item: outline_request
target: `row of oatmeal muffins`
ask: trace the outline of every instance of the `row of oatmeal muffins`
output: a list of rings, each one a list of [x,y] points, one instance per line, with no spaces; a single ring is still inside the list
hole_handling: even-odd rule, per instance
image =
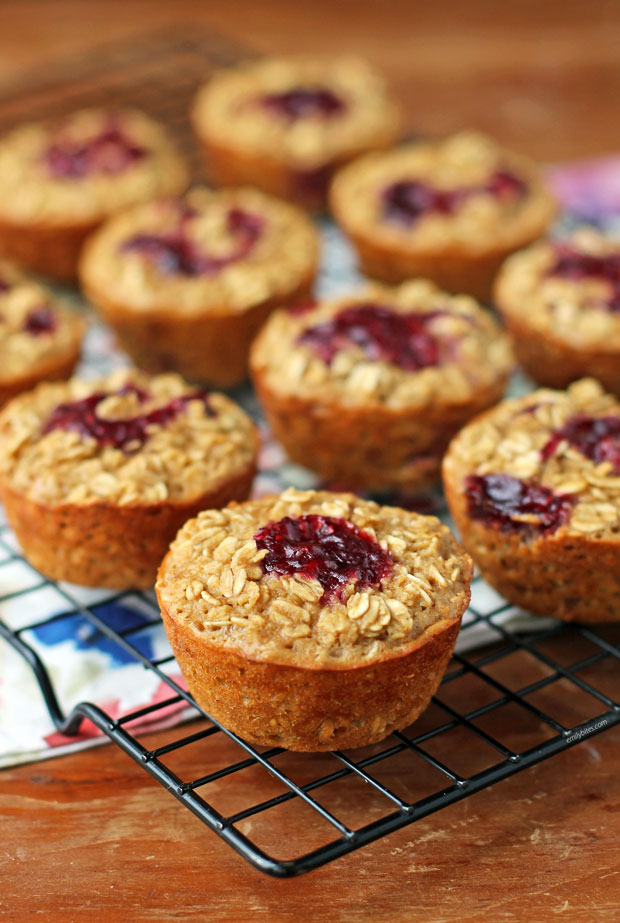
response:
[[[358,59],[304,57],[251,61],[217,74],[198,92],[191,113],[191,123],[205,155],[210,176],[219,186],[251,186],[308,208],[327,205],[328,195],[332,212],[357,247],[364,270],[383,281],[394,282],[416,275],[427,276],[451,291],[488,295],[490,276],[505,255],[545,232],[555,208],[533,164],[476,133],[463,133],[443,141],[392,148],[399,136],[400,112],[379,75]],[[86,237],[108,217],[135,204],[184,191],[189,170],[164,129],[142,113],[131,110],[109,112],[88,109],[51,124],[21,125],[0,142],[0,252],[31,268],[65,279],[76,276],[79,252]]]
[[[52,125],[24,125],[0,141],[0,249],[21,263],[65,277],[75,275],[85,237],[115,213],[129,211],[94,238],[82,262],[81,281],[90,297],[112,324],[135,363],[153,370],[175,370],[188,377],[227,386],[244,377],[250,339],[272,308],[305,296],[316,272],[317,237],[300,213],[250,191],[231,192],[228,200],[198,189],[178,202],[189,173],[164,130],[143,114],[129,110],[110,113],[92,110],[78,113]],[[446,290],[488,297],[494,275],[506,255],[540,237],[554,215],[554,206],[533,164],[474,132],[389,150],[397,135],[398,112],[380,79],[362,63],[347,59],[328,61],[306,57],[289,60],[260,60],[220,73],[197,94],[191,119],[212,164],[212,174],[224,184],[250,183],[293,200],[298,178],[342,166],[330,194],[333,213],[354,243],[366,274],[391,283],[418,276],[430,278]],[[556,385],[592,373],[614,389],[615,297],[576,299],[570,285],[615,286],[613,243],[606,258],[567,271],[567,258],[553,276],[564,278],[565,288],[543,285],[546,308],[536,313],[521,306],[528,266],[519,260],[507,284],[495,288],[501,308],[508,290],[506,316],[523,364]],[[570,333],[576,300],[579,324],[588,331],[586,344]],[[536,290],[529,292],[528,305],[536,302]],[[551,315],[547,325],[537,315]]]
[[[29,561],[48,576],[98,586],[148,588],[175,532],[185,523],[161,567],[158,587],[165,624],[182,670],[195,699],[227,727],[256,743],[277,744],[301,751],[370,744],[411,723],[427,705],[447,665],[469,597],[471,561],[437,519],[364,501],[350,494],[287,491],[282,497],[225,505],[248,497],[255,466],[258,436],[249,418],[226,396],[190,387],[176,375],[151,376],[121,370],[103,381],[43,384],[10,402],[0,415],[0,494],[9,520]]]
[[[84,291],[115,329],[121,344],[138,365],[152,371],[174,370],[188,378],[227,387],[245,378],[250,341],[273,308],[305,299],[317,273],[318,241],[315,229],[298,209],[250,189],[230,189],[216,193],[198,188],[179,198],[188,178],[164,132],[140,114],[129,111],[110,114],[90,110],[54,126],[23,126],[0,143],[0,187],[6,182],[0,204],[0,251],[43,271],[70,263],[75,274],[80,250],[79,273]],[[359,158],[340,171],[331,191],[334,213],[357,247],[365,273],[390,283],[416,276],[432,278],[444,289],[487,297],[498,268],[508,254],[541,236],[553,214],[553,206],[533,165],[479,135],[464,133],[440,142],[418,144]],[[586,231],[561,245],[551,241],[506,262],[495,284],[495,296],[526,370],[543,384],[561,386],[584,375],[593,375],[618,393],[618,245]],[[286,90],[296,70],[278,68],[267,80],[295,111],[294,125],[327,117],[317,113],[299,87]],[[271,108],[237,103],[240,126],[246,118],[269,119]],[[213,91],[234,82],[240,71],[217,78]],[[262,67],[265,62],[242,69],[245,80]],[[58,255],[66,231],[68,236],[66,260]],[[313,95],[322,94],[309,77]]]
[[[256,433],[249,419],[230,400],[172,376],[122,372],[104,381],[45,385],[11,402],[0,418],[0,495],[30,561],[50,576],[106,586],[149,586],[172,537],[189,516],[159,570],[158,596],[173,648],[195,698],[218,720],[255,743],[307,750],[366,745],[412,722],[426,705],[446,667],[469,596],[471,560],[436,520],[340,494],[288,491],[283,496],[245,503],[255,467]],[[395,290],[376,285],[359,295],[273,314],[252,348],[252,376],[273,426],[290,455],[332,480],[354,485],[417,487],[435,480],[449,439],[475,414],[499,402],[512,362],[509,340],[471,297],[447,295],[428,282],[411,282]],[[459,432],[444,460],[446,491],[465,544],[489,580],[514,602],[571,620],[616,619],[620,608],[617,559],[620,414],[616,401],[585,381],[564,394],[545,392],[492,409]],[[87,245],[80,265],[83,285],[133,357],[152,370],[180,369],[189,379],[231,384],[245,375],[250,342],[273,308],[307,299],[316,267],[316,234],[306,218],[290,206],[249,189],[218,193],[197,189],[179,199],[181,171],[172,196],[135,206],[106,223]],[[369,156],[344,168],[332,186],[332,209],[354,241],[367,274],[392,282],[423,273],[447,289],[485,296],[505,255],[541,236],[554,209],[532,166],[479,136],[471,135]],[[340,165],[366,149],[392,144],[395,117],[370,74],[349,65],[322,87],[323,72],[252,65],[202,94],[193,113],[196,129],[209,118],[214,136],[203,140],[225,183],[249,181],[312,207],[323,200],[325,179]],[[152,153],[146,123],[134,134],[130,122],[82,113],[83,135],[66,126],[54,140],[32,136],[33,163],[54,175],[41,200],[53,216],[63,184],[80,177],[107,214],[152,197],[157,169],[174,176],[157,141]],[[519,285],[534,284],[552,320],[592,310],[601,341],[606,329],[596,313],[615,314],[615,268],[604,241],[581,238],[561,247],[549,243],[514,257],[497,281],[498,302],[526,366],[529,334],[519,335]],[[7,268],[11,349],[34,354],[40,342],[58,358],[72,333],[61,312],[39,294],[16,300],[17,280]],[[74,255],[101,219],[87,195],[71,240]],[[27,264],[29,250],[8,220],[4,236],[17,248],[12,255]],[[273,167],[272,149],[300,159],[288,174]],[[36,248],[62,247],[62,234],[43,227]],[[315,159],[322,146],[333,156],[327,167]],[[272,128],[273,146],[260,147]],[[593,552],[602,566],[588,566]]]
[[[318,303],[307,302],[271,314],[267,301],[250,312],[204,320],[200,305],[209,292],[217,299],[225,284],[205,288],[203,279],[194,280],[184,289],[171,282],[172,290],[183,294],[176,322],[162,305],[159,321],[141,322],[142,302],[157,307],[156,297],[171,298],[152,276],[124,256],[124,250],[146,249],[149,261],[163,259],[159,239],[177,232],[191,203],[192,232],[198,236],[202,221],[228,224],[231,214],[240,225],[256,227],[259,215],[248,210],[255,194],[249,190],[242,197],[233,191],[219,194],[196,190],[188,201],[141,206],[148,217],[155,212],[162,228],[159,237],[140,232],[122,216],[88,246],[87,258],[93,266],[88,285],[124,338],[152,372],[163,371],[175,350],[187,380],[202,381],[200,362],[220,362],[219,381],[228,384],[242,376],[252,340],[250,371],[260,401],[273,430],[291,459],[315,471],[327,484],[359,488],[416,490],[435,483],[448,441],[466,421],[500,401],[514,363],[510,338],[470,296],[450,296],[422,279],[391,288],[375,284],[358,293]],[[529,285],[530,297],[539,292],[539,324],[553,325],[559,312],[571,317],[568,333],[581,336],[581,349],[568,343],[555,364],[552,351],[562,346],[545,340],[546,359],[537,376],[555,385],[592,373],[617,392],[618,374],[614,361],[615,289],[586,275],[591,267],[615,265],[605,241],[591,231],[559,244],[540,244],[509,259],[498,280],[498,302],[518,353],[528,371],[540,352],[518,317],[519,294]],[[46,291],[6,266],[0,268],[0,346],[5,361],[0,376],[0,398],[4,400],[42,380],[67,377],[76,362],[83,325]],[[290,274],[278,275],[279,219],[284,233],[289,205],[277,203],[263,261],[244,266],[243,281],[266,279],[268,286],[287,290],[294,302],[308,293],[307,280],[298,285],[300,273],[307,273],[308,251],[288,252]],[[118,251],[122,251],[105,290],[106,273],[97,272]],[[123,291],[134,291],[134,308],[121,305]],[[307,227],[297,228],[302,242]]]
[[[351,494],[287,490],[282,496],[225,505],[227,499],[247,497],[253,472],[257,438],[250,420],[224,396],[191,389],[176,376],[149,377],[120,371],[104,382],[43,385],[30,394],[14,399],[0,416],[0,495],[28,558],[46,574],[98,585],[147,586],[178,525],[184,523],[159,569],[157,588],[164,622],[181,669],[198,703],[228,728],[257,744],[310,751],[367,745],[411,723],[426,706],[447,665],[469,597],[472,561],[437,519],[365,501]],[[512,601],[539,613],[582,622],[619,619],[620,601],[620,403],[586,379],[565,392],[546,390],[500,404],[464,427],[451,444],[443,464],[446,494],[464,543],[491,584]]]

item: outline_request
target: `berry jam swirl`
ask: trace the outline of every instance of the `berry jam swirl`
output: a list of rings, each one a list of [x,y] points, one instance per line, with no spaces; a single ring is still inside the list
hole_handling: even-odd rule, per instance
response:
[[[585,416],[575,416],[567,421],[565,426],[553,432],[551,438],[542,449],[542,460],[548,460],[554,453],[559,445],[565,441],[583,455],[598,465],[604,462],[610,462],[614,473],[620,474],[620,417],[607,417],[593,418]]]
[[[208,395],[205,391],[199,390],[173,398],[168,403],[145,414],[125,419],[106,419],[98,416],[97,407],[104,400],[113,395],[134,394],[139,403],[144,403],[150,396],[146,391],[133,385],[127,385],[114,392],[96,392],[83,399],[58,405],[53,411],[43,427],[43,434],[59,429],[78,433],[81,437],[94,439],[100,446],[110,446],[125,451],[129,446],[138,448],[145,443],[150,434],[150,428],[155,425],[164,426],[182,413],[189,401],[202,400],[207,416],[216,416],[210,405]]]
[[[226,230],[232,240],[232,251],[224,256],[215,256],[202,252],[189,235],[189,226],[198,213],[190,209],[184,209],[176,229],[160,234],[139,233],[123,242],[120,248],[121,252],[134,252],[141,255],[163,275],[181,275],[189,277],[213,276],[229,265],[245,258],[249,255],[263,233],[264,223],[262,218],[238,208],[231,208],[226,217]]]
[[[112,120],[103,130],[86,142],[78,142],[60,137],[49,145],[43,155],[42,160],[47,169],[54,177],[62,179],[80,179],[93,175],[116,175],[149,155],[147,149],[131,140]]]
[[[382,215],[384,219],[408,228],[424,215],[432,213],[448,216],[455,214],[472,196],[485,194],[504,202],[516,202],[523,198],[528,190],[527,184],[519,177],[507,170],[496,170],[486,183],[460,187],[448,190],[439,190],[421,181],[413,180],[403,180],[388,186],[381,195]]]
[[[550,534],[569,521],[576,497],[568,494],[557,494],[543,485],[524,481],[506,474],[490,474],[485,476],[471,475],[467,478],[465,490],[470,518],[505,532],[513,532],[527,535],[538,534]]]
[[[263,573],[281,576],[300,576],[317,580],[323,588],[323,599],[327,602],[336,599],[343,601],[345,588],[352,580],[356,587],[376,587],[392,572],[393,562],[391,554],[383,549],[370,535],[345,519],[328,517],[308,513],[297,518],[286,517],[276,522],[267,523],[253,536],[259,550],[267,549],[268,553],[261,562]]]
[[[382,304],[366,303],[343,309],[332,319],[303,331],[296,342],[313,350],[329,366],[337,353],[355,346],[361,348],[368,359],[384,361],[398,366],[408,371],[417,371],[423,368],[437,365],[440,360],[439,339],[428,330],[429,322],[445,312],[414,312],[402,314]]]
[[[585,280],[599,280],[607,283],[610,293],[608,298],[592,300],[591,305],[608,311],[612,313],[620,313],[620,253],[615,253],[598,256],[581,252],[570,246],[562,244],[554,246],[554,261],[546,274],[551,277],[558,277],[577,282]]]
[[[280,117],[292,122],[309,117],[331,118],[343,114],[347,107],[343,99],[330,89],[318,87],[297,86],[286,91],[269,93],[265,94],[259,98],[260,105],[265,109]]]
[[[48,305],[42,305],[41,306],[31,309],[26,316],[22,330],[32,336],[36,336],[53,333],[57,327],[57,319],[54,313]]]

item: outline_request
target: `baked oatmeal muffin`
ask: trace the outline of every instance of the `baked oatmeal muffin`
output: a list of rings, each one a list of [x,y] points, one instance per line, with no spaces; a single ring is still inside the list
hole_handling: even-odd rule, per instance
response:
[[[29,389],[42,381],[68,378],[78,362],[85,325],[82,319],[59,302],[49,290],[26,278],[10,264],[0,261],[0,408],[16,394]]]
[[[192,122],[206,158],[210,176],[220,185],[252,184],[270,193],[296,202],[312,210],[325,208],[329,182],[336,168],[367,151],[387,147],[397,139],[400,120],[399,111],[380,77],[361,59],[345,57],[329,59],[308,55],[288,58],[265,58],[219,72],[197,93],[192,112]]]
[[[121,345],[138,365],[150,371],[177,370],[189,380],[229,386],[246,378],[249,346],[255,334],[273,308],[308,298],[317,269],[318,233],[308,218],[294,207],[251,189],[213,191],[196,187],[183,198],[159,200],[134,208],[111,220],[88,241],[79,270],[85,292],[116,332]]]
[[[426,708],[446,669],[470,595],[471,560],[437,519],[364,501],[350,494],[288,490],[284,494],[204,512],[183,526],[160,568],[156,587],[165,627],[181,670],[196,701],[217,721],[254,744],[306,751],[367,746],[408,725]]]
[[[272,316],[259,335],[251,353],[251,373],[259,398],[274,432],[293,460],[317,472],[325,481],[349,487],[418,489],[438,479],[442,453],[456,430],[478,412],[500,401],[513,363],[509,341],[492,318],[469,297],[447,295],[425,280],[417,280],[392,289],[376,284],[359,293],[330,300],[302,313],[280,311]]]
[[[503,403],[466,426],[453,441],[443,463],[444,483],[449,506],[464,543],[489,583],[511,602],[537,614],[578,622],[606,622],[620,620],[620,403],[591,379],[583,379],[564,392],[544,389]]]
[[[340,171],[331,186],[330,201],[333,214],[354,245],[364,274],[391,283],[419,276],[429,278],[451,293],[465,292],[485,301],[490,296],[492,279],[506,255],[543,235],[555,213],[554,204],[532,162],[499,146],[493,139],[473,132],[464,132],[442,140],[406,145],[391,151],[366,155]]]
[[[0,414],[0,495],[10,523],[29,562],[47,576],[85,585],[123,588],[152,586],[157,568],[179,526],[198,511],[248,496],[254,472],[257,438],[254,426],[241,409],[225,396],[194,388],[174,374],[152,377],[124,370],[98,381],[71,380],[60,384],[44,384],[10,402]]]
[[[495,287],[495,302],[512,336],[518,358],[529,375],[540,384],[562,388],[585,375],[595,377],[610,391],[620,396],[620,242],[607,239],[592,228],[583,228],[575,232],[569,239],[561,241],[542,241],[510,257],[500,271]]]
[[[139,111],[90,109],[77,112],[53,123],[30,123],[19,126],[0,139],[0,253],[33,270],[67,281],[75,278],[79,252],[86,236],[108,216],[128,206],[157,196],[178,194],[187,186],[188,176],[186,166],[161,126]]]

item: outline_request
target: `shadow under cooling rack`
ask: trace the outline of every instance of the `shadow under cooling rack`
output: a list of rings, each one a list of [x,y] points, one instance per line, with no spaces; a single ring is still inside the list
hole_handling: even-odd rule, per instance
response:
[[[462,630],[463,637],[483,624],[494,633],[495,643],[465,654],[455,654],[436,698],[415,725],[369,748],[325,754],[295,754],[279,748],[254,748],[212,720],[165,670],[173,661],[152,594],[135,593],[111,594],[94,605],[82,605],[70,587],[50,583],[30,568],[33,578],[28,586],[0,597],[0,606],[10,603],[12,612],[20,611],[19,628],[0,620],[0,635],[26,659],[35,675],[54,725],[63,734],[74,735],[85,718],[125,751],[158,782],[255,867],[273,876],[286,877],[307,872],[418,820],[620,723],[620,626],[593,628],[558,624],[527,634],[510,632],[497,621],[507,606],[481,612],[474,601],[488,599],[481,581],[474,582],[474,600]],[[85,619],[95,634],[121,649],[125,657],[155,673],[170,692],[162,700],[116,719],[94,704],[83,702],[62,710],[37,637],[63,620]],[[172,709],[186,708],[184,715],[201,721],[168,730],[165,744],[150,750],[142,740],[150,721]],[[54,617],[28,619],[30,596],[51,587],[65,603]],[[111,602],[133,606],[140,615],[134,624],[117,631],[108,617]],[[0,530],[1,570],[16,563],[28,567],[15,551],[7,528]],[[150,656],[141,640],[146,632],[158,632],[158,656]],[[290,854],[293,839],[297,853]]]

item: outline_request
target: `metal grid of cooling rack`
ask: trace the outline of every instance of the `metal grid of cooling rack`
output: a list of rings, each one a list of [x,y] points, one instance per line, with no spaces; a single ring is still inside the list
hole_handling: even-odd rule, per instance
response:
[[[61,608],[46,619],[29,618],[30,596],[53,585],[34,570],[27,587],[0,596],[0,603],[21,609],[18,629],[0,621],[0,636],[23,656],[33,671],[55,727],[70,736],[86,717],[209,827],[259,870],[281,878],[304,873],[397,830],[620,723],[620,635],[617,628],[554,625],[526,633],[507,630],[504,622],[509,607],[493,596],[478,577],[473,584],[473,601],[461,632],[464,639],[485,625],[494,642],[467,654],[456,653],[433,703],[415,725],[368,749],[327,754],[294,754],[278,748],[256,749],[212,721],[165,670],[173,660],[171,651],[149,658],[139,640],[145,631],[164,632],[152,594],[111,594],[88,606],[72,587],[53,584]],[[112,45],[92,54],[36,73],[0,97],[0,131],[21,120],[58,115],[80,106],[132,103],[169,125],[200,174],[185,114],[194,89],[213,67],[233,61],[242,49],[222,37],[191,28]],[[85,619],[94,633],[116,645],[136,663],[155,673],[171,692],[163,700],[115,719],[93,703],[60,704],[43,650],[35,644],[37,628],[77,617]],[[194,723],[167,731],[167,743],[149,750],[136,723],[185,703]],[[134,599],[143,615],[133,626],[118,632],[106,618],[106,604]],[[0,525],[0,587],[3,569],[22,561],[8,528]],[[287,855],[289,832],[307,832],[300,854]]]
[[[478,577],[473,586],[473,602],[462,630],[465,634],[484,622],[497,640],[494,644],[466,655],[456,653],[429,712],[410,729],[394,733],[379,745],[361,750],[315,755],[291,754],[280,748],[255,748],[213,721],[181,686],[161,670],[173,657],[172,652],[152,660],[141,651],[135,637],[146,630],[161,627],[158,608],[151,594],[113,594],[95,605],[82,605],[69,587],[54,585],[66,601],[66,608],[49,619],[31,621],[12,631],[0,620],[0,635],[26,659],[35,675],[51,717],[60,732],[73,735],[86,717],[210,828],[259,870],[281,878],[305,873],[448,806],[620,723],[620,644],[617,630],[559,624],[527,634],[511,632],[497,622],[509,607],[504,604],[483,613],[476,606],[477,589],[485,586]],[[86,619],[93,627],[166,683],[171,694],[161,701],[115,719],[92,703],[80,703],[64,714],[45,663],[30,640],[38,626],[78,615]],[[263,848],[259,823],[244,833],[244,822],[251,818],[263,821],[267,830],[274,826],[269,813],[277,811],[276,825],[285,831],[298,821],[300,803],[310,810],[313,820],[304,819],[318,845],[294,857],[280,858]],[[199,729],[176,726],[166,744],[152,750],[131,731],[131,723],[185,701],[194,717],[202,719]],[[115,631],[98,610],[107,603],[138,595],[143,603],[144,619],[122,632]],[[200,745],[202,772],[186,777],[170,759],[184,749]],[[263,774],[264,792],[269,796],[277,782],[278,794],[256,799],[256,790],[236,781],[250,768]],[[211,786],[232,780],[225,813],[210,797]],[[5,555],[0,571],[18,557],[6,526],[0,532],[0,545]],[[27,610],[28,594],[51,584],[42,577],[34,585],[0,597],[0,603],[20,597]],[[322,793],[347,778],[347,790],[340,790],[335,811]],[[505,743],[507,725],[518,728],[526,745],[516,748]],[[216,740],[226,737],[225,761]],[[364,795],[351,784],[351,780],[364,783]],[[469,693],[462,688],[464,678],[470,683]],[[281,811],[290,805],[292,818]],[[286,841],[280,837],[280,847],[286,852]],[[471,771],[463,769],[463,756]]]

